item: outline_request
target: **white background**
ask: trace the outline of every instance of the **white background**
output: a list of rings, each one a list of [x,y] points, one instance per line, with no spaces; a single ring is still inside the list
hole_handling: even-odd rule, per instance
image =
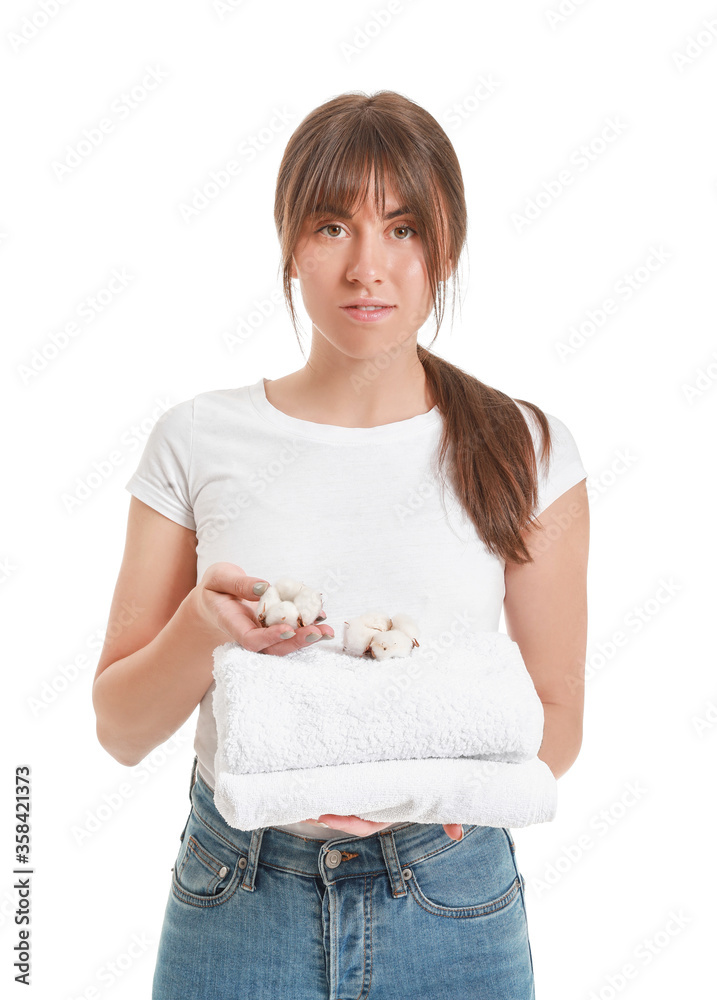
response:
[[[558,815],[552,823],[514,831],[526,895],[538,1000],[671,997],[713,980],[714,912],[712,856],[717,706],[713,645],[703,625],[713,613],[713,478],[717,364],[715,325],[717,5],[699,2],[470,3],[405,0],[375,28],[385,0],[363,5],[226,3],[46,1],[47,17],[39,2],[2,4],[0,274],[2,281],[4,478],[1,556],[6,680],[0,892],[1,977],[14,997],[29,993],[14,983],[14,768],[25,763],[32,768],[32,997],[149,998],[156,949],[180,832],[186,820],[196,712],[171,741],[130,770],[115,762],[96,741],[91,686],[123,549],[129,496],[124,488],[158,413],[198,392],[279,377],[305,364],[283,305],[256,311],[280,290],[273,202],[277,169],[289,135],[311,109],[343,91],[395,89],[427,108],[447,130],[463,167],[470,225],[463,275],[464,300],[451,331],[449,313],[433,349],[488,383],[562,418],[579,444],[591,501],[590,603],[584,740],[579,759],[560,781]],[[263,135],[261,152],[189,222],[180,211],[250,137]],[[73,167],[61,171],[70,151],[107,116],[115,127]],[[81,488],[115,451],[121,460],[81,497]],[[105,295],[114,269],[129,276],[122,291]],[[139,102],[127,115],[113,102],[134,90]],[[590,324],[607,297],[618,303],[615,313]],[[88,320],[83,304],[102,296],[103,309]],[[593,158],[584,170],[573,155],[584,144]],[[78,332],[62,346],[61,330],[73,320]],[[144,90],[150,68],[164,78]],[[428,345],[434,331],[430,320],[419,338]],[[566,168],[573,183],[554,193]],[[271,131],[278,109],[289,122]],[[620,134],[600,139],[611,120]],[[230,338],[248,322],[249,336]]]

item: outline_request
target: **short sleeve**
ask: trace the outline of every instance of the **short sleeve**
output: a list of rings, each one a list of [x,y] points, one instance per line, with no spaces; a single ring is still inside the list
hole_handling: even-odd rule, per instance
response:
[[[542,440],[541,428],[531,410],[521,405],[522,412],[526,415],[533,439],[539,476],[538,487],[538,502],[533,514],[535,518],[560,496],[574,485],[586,478],[588,474],[582,462],[576,442],[572,434],[563,421],[551,414],[545,413],[551,432],[551,450],[547,471],[544,463],[540,460]]]
[[[164,515],[185,527],[196,530],[190,487],[190,475],[193,435],[193,419],[194,401],[190,399],[176,404],[168,409],[156,422],[147,439],[136,470],[125,486],[130,493]]]

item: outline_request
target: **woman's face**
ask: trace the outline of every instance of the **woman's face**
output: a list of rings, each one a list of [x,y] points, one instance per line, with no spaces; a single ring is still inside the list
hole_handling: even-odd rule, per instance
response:
[[[412,339],[430,314],[432,304],[421,236],[410,213],[403,212],[390,187],[386,189],[385,219],[379,219],[371,185],[369,197],[350,220],[337,216],[331,208],[305,220],[293,258],[292,276],[299,279],[303,300],[314,327],[314,337],[318,332],[338,351],[353,358],[372,358]],[[345,308],[354,302],[371,298],[378,299],[392,308],[374,320],[361,319],[361,313]]]

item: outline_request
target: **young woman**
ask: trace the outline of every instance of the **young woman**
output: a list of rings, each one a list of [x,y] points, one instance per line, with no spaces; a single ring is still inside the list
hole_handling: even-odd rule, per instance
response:
[[[228,826],[214,805],[213,648],[232,639],[249,649],[280,657],[321,639],[341,648],[342,622],[370,607],[401,607],[439,647],[460,629],[497,630],[502,606],[510,636],[518,643],[546,713],[541,756],[557,778],[570,767],[581,747],[588,532],[586,477],[574,439],[562,421],[473,377],[417,343],[417,333],[433,309],[440,329],[447,281],[455,278],[467,226],[461,170],[449,139],[431,114],[396,92],[344,93],[308,114],[288,141],[276,186],[275,217],[283,260],[283,285],[296,332],[292,279],[297,279],[312,326],[310,355],[304,367],[278,379],[205,392],[174,406],[156,423],[128,489],[131,493],[126,548],[109,616],[112,622],[130,599],[144,611],[103,648],[92,692],[99,741],[117,761],[132,767],[177,730],[200,704],[188,812],[173,870],[153,982],[153,1000],[239,997],[308,1000],[480,997],[484,1000],[528,1000],[535,992],[522,879],[510,830],[501,827],[404,823],[380,824],[328,812],[300,823],[245,832]],[[327,618],[305,628],[259,627],[255,604],[266,585],[282,575],[295,576],[322,592]]]

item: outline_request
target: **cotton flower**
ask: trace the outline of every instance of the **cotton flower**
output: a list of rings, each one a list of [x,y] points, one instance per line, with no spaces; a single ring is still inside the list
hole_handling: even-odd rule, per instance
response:
[[[293,601],[296,595],[303,585],[302,582],[290,577],[282,577],[273,584],[277,591],[280,600],[288,600]]]
[[[343,646],[345,651],[353,655],[361,656],[367,654],[377,659],[409,655],[414,645],[418,646],[418,626],[407,614],[396,614],[392,618],[378,611],[370,611],[344,623],[344,631]]]
[[[386,631],[392,628],[390,617],[378,611],[370,611],[359,616],[357,620],[370,629],[377,631]]]
[[[376,634],[371,641],[369,651],[374,658],[381,660],[398,656],[408,656],[413,648],[414,643],[411,637],[401,630],[395,628],[388,631]]]
[[[323,620],[326,615],[320,614],[322,607],[322,597],[321,593],[308,587],[302,582],[289,577],[282,577],[266,589],[258,604],[257,617],[263,628],[276,624],[286,624],[294,628],[313,624],[316,620]]]
[[[293,599],[293,603],[297,610],[299,619],[302,625],[308,625],[314,623],[322,608],[322,597],[321,593],[306,586],[302,585]]]
[[[344,622],[344,626],[343,647],[345,651],[353,655],[360,656],[364,654],[368,649],[373,638],[377,634],[378,630],[370,628],[365,625],[358,619],[354,619],[349,622]]]
[[[259,615],[260,620],[265,627],[277,624],[284,624],[293,628],[297,628],[299,616],[296,607],[292,601],[279,601],[265,608],[263,615]]]
[[[397,629],[405,633],[408,637],[412,639],[414,645],[418,646],[418,627],[414,620],[406,614],[398,613],[392,616],[392,629],[395,630]]]

